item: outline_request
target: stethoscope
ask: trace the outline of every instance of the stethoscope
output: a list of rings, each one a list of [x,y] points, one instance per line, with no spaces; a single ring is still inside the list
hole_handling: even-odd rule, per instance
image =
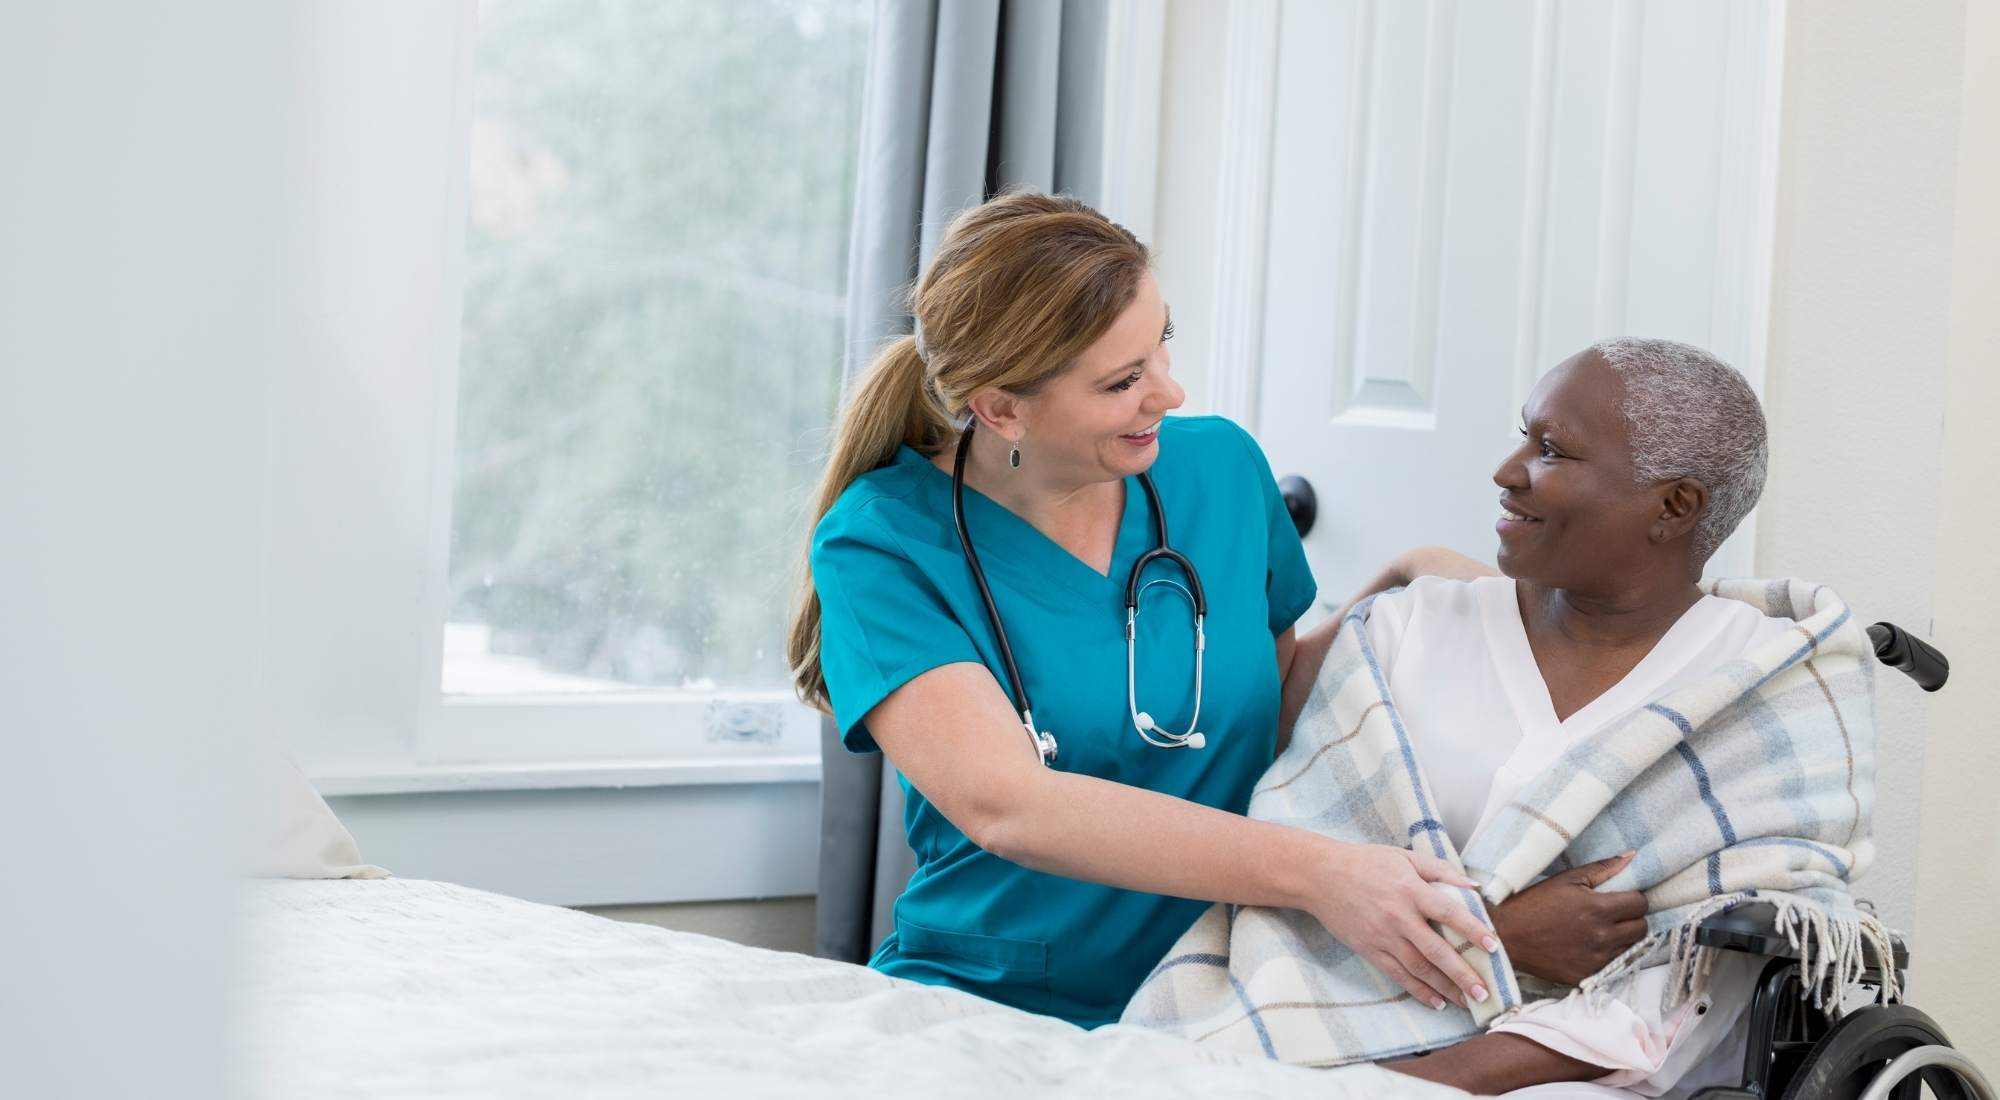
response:
[[[1140,556],[1132,567],[1125,590],[1128,709],[1134,728],[1148,744],[1162,748],[1203,748],[1206,739],[1197,729],[1203,682],[1205,595],[1192,563],[1169,545],[1163,507],[1157,490],[1148,472],[1138,477],[1150,504],[1157,546]],[[1161,583],[1181,592],[1194,608],[1195,700],[1188,732],[1175,734],[1156,725],[1149,713],[1139,710],[1136,703],[1136,624],[1140,601],[1146,589]],[[1031,703],[966,525],[963,501],[965,467],[977,422],[975,418],[966,425],[956,452],[953,473],[953,511],[957,532],[975,584],[982,598],[1003,664],[1019,709],[1022,724],[1044,766],[1053,764],[1058,749],[1054,734],[1036,729]],[[1141,572],[1155,560],[1168,560],[1182,569],[1188,585],[1160,577],[1141,585]]]

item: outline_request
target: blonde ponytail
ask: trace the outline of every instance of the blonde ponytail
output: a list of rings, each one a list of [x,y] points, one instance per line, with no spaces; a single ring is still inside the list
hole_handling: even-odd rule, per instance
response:
[[[907,444],[929,455],[942,446],[952,429],[951,421],[931,392],[914,336],[902,336],[884,346],[866,370],[840,414],[829,459],[815,490],[808,531],[815,527],[844,492],[860,476],[889,462],[900,445]],[[812,578],[808,537],[788,635],[787,656],[799,697],[807,704],[830,714],[830,705],[820,661],[820,604]]]

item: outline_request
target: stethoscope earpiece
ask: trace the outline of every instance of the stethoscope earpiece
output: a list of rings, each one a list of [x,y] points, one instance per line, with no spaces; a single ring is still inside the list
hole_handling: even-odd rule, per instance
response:
[[[1141,711],[1133,716],[1134,726],[1145,736],[1150,733],[1158,733],[1166,741],[1156,741],[1148,735],[1147,739],[1150,743],[1164,747],[1182,747],[1199,750],[1205,746],[1205,735],[1195,730],[1183,736],[1177,736],[1159,728],[1149,713]]]
[[[1161,748],[1175,748],[1202,749],[1206,744],[1205,734],[1192,730],[1185,734],[1175,734],[1158,726],[1148,712],[1138,712],[1132,716],[1133,726],[1148,743]]]

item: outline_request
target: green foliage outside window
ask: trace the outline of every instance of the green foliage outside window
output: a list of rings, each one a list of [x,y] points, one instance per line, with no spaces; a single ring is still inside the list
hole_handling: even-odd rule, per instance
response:
[[[492,652],[533,659],[542,669],[626,685],[770,688],[785,684],[782,633],[809,486],[817,470],[839,387],[849,223],[870,5],[866,0],[490,0],[481,9],[474,69],[475,103],[450,565],[451,622],[487,625]]]

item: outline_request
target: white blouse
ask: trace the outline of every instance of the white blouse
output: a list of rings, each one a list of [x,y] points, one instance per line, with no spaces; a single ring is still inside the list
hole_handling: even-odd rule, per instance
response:
[[[1465,582],[1426,577],[1399,591],[1375,599],[1367,633],[1423,765],[1447,833],[1460,849],[1492,816],[1570,745],[1793,627],[1791,620],[1768,617],[1743,602],[1706,595],[1685,613],[1623,680],[1560,722],[1529,645],[1512,580],[1500,576]],[[1592,1010],[1576,999],[1540,1004],[1495,1027],[1607,1070],[1592,1084],[1547,1085],[1508,1094],[1515,1097],[1686,1096],[1705,1085],[1740,1081],[1744,1040],[1740,1023],[1758,974],[1757,958],[1725,951],[1716,961],[1707,994],[1663,1016],[1660,1007],[1667,967],[1643,969],[1623,996]]]

